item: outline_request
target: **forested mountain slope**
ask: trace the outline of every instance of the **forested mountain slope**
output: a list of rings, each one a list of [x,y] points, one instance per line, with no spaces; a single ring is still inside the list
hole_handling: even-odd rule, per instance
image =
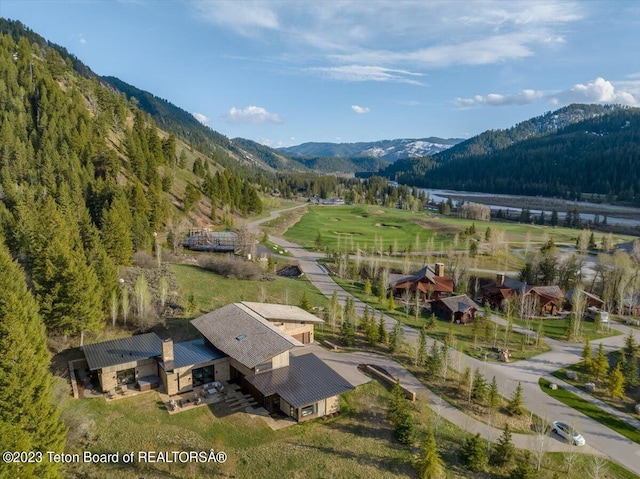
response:
[[[444,159],[440,156],[400,162],[390,166],[383,174],[387,177],[416,186],[502,193],[570,197],[574,198],[581,193],[594,193],[623,201],[640,202],[640,110],[629,108],[614,108],[606,113],[578,123],[574,123],[542,136],[536,136],[488,153],[472,155],[468,150],[464,155]]]
[[[174,217],[183,217],[196,209],[209,215],[213,222],[221,221],[221,211],[246,215],[262,210],[260,199],[254,186],[230,169],[223,169],[220,165],[157,128],[150,117],[97,79],[81,76],[49,46],[22,37],[16,42],[10,35],[0,35],[0,235],[12,253],[24,266],[49,331],[69,335],[76,335],[85,330],[97,331],[102,329],[112,291],[117,287],[116,266],[130,264],[133,252],[152,249],[155,232],[167,231]],[[205,194],[207,201],[199,202]]]
[[[488,130],[435,155],[430,155],[438,163],[443,164],[453,160],[474,156],[488,155],[509,147],[514,144],[533,138],[549,135],[567,126],[589,119],[608,114],[620,108],[619,106],[613,105],[583,104],[573,104],[522,122],[508,129]]]

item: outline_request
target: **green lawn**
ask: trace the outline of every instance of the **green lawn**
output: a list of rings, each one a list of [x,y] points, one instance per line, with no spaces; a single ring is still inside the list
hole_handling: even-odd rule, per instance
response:
[[[639,420],[640,420],[640,414],[636,413],[634,409],[636,402],[633,398],[626,396],[621,399],[618,398],[614,399],[609,396],[607,389],[605,385],[599,384],[594,392],[587,391],[584,385],[586,381],[594,381],[590,373],[581,361],[568,367],[553,372],[552,375],[578,388],[584,392],[593,396],[619,410]],[[619,359],[620,351],[609,354],[609,363],[615,365]],[[569,369],[577,373],[577,380],[572,380],[566,377],[566,373]]]
[[[614,430],[632,441],[640,444],[640,431],[627,423],[607,413],[593,404],[560,387],[556,391],[549,388],[550,381],[540,377],[539,384],[542,390],[550,396],[571,407],[593,419]]]
[[[366,252],[379,251],[387,252],[390,247],[402,252],[410,247],[412,251],[424,251],[428,240],[433,239],[433,247],[436,251],[453,246],[457,249],[464,248],[464,242],[453,245],[455,235],[475,224],[476,238],[482,241],[486,230],[489,226],[494,231],[501,230],[505,232],[505,239],[512,248],[526,246],[538,247],[551,238],[556,244],[575,245],[579,230],[560,227],[553,227],[513,223],[487,222],[448,217],[434,216],[424,212],[415,212],[369,205],[356,205],[354,206],[326,207],[320,206],[310,207],[308,212],[294,226],[290,227],[285,236],[307,248],[313,248],[319,231],[322,241],[322,246],[335,250],[354,251],[359,248]],[[614,243],[629,241],[632,237],[625,235],[614,235],[613,239]],[[416,249],[416,236],[419,240]]]
[[[391,248],[401,252],[410,247],[413,251],[424,251],[428,240],[433,237],[435,249],[451,244],[455,230],[437,232],[426,224],[428,218],[425,214],[367,205],[324,207],[309,207],[309,211],[294,225],[287,230],[286,237],[309,249],[313,248],[319,231],[322,241],[322,246],[333,250],[354,251],[358,249],[369,252],[374,250],[386,252]],[[416,237],[420,247],[416,250]]]
[[[213,310],[234,302],[245,301],[254,301],[298,305],[305,291],[310,304],[314,307],[322,307],[327,303],[327,299],[305,278],[292,279],[277,277],[267,280],[249,280],[229,279],[205,270],[196,265],[172,264],[170,268],[180,286],[180,295],[184,302],[189,294],[193,294],[197,310],[193,315]]]
[[[69,429],[65,452],[82,454],[84,450],[100,454],[148,451],[162,452],[181,451],[224,451],[227,455],[226,463],[154,463],[112,464],[70,463],[63,466],[63,477],[89,477],[97,479],[127,479],[133,477],[162,478],[183,478],[226,477],[253,478],[272,477],[301,479],[312,478],[417,478],[414,464],[427,427],[434,424],[434,416],[423,400],[410,405],[417,423],[417,439],[414,447],[402,447],[393,438],[391,426],[386,419],[389,391],[374,380],[343,396],[341,414],[333,419],[311,421],[273,432],[261,418],[251,416],[243,412],[232,413],[224,404],[205,406],[170,416],[162,406],[158,394],[153,392],[108,403],[102,399],[74,400],[68,397],[66,381],[61,379],[56,382],[63,420]],[[437,424],[437,447],[444,461],[448,479],[506,477],[509,471],[493,468],[473,475],[460,464],[458,454],[466,433],[442,419]],[[544,457],[539,479],[551,479],[556,471],[564,470],[564,460],[560,454],[548,454]],[[588,470],[590,456],[578,455],[571,474],[563,474],[567,479],[581,479]],[[636,476],[608,462],[607,472],[609,479],[632,479]]]
[[[566,327],[569,319],[544,319],[542,322],[544,336],[559,341],[567,341]],[[610,328],[604,325],[600,331],[596,331],[594,322],[586,321],[582,321],[582,336],[587,337],[591,340],[620,335],[622,334],[620,331]],[[533,319],[530,324],[530,328],[537,332],[540,321]],[[522,327],[526,327],[525,321],[520,319],[514,319],[514,323]]]

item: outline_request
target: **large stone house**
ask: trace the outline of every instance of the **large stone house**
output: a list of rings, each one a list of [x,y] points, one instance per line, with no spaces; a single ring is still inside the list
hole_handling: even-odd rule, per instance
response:
[[[313,326],[322,323],[320,319],[298,307],[285,305],[242,302],[230,304],[190,321],[201,334],[203,338],[174,344],[171,339],[162,340],[154,332],[85,346],[84,351],[89,370],[98,378],[102,391],[109,392],[119,387],[143,390],[158,387],[169,395],[181,394],[216,381],[235,381],[262,406],[272,412],[279,411],[299,421],[339,412],[339,395],[354,387],[314,354],[304,354],[305,345],[314,341]],[[299,350],[296,355],[289,355],[293,349]]]

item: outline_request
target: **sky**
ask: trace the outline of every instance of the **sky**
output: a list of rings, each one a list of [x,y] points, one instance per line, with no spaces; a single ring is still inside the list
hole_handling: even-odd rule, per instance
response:
[[[0,16],[19,21],[49,40],[63,46],[100,75],[113,76],[171,102],[189,112],[207,126],[231,138],[244,137],[273,147],[297,145],[306,142],[353,142],[403,138],[466,138],[490,129],[504,128],[571,103],[617,103],[640,107],[640,2],[632,0],[590,1],[363,1],[326,1],[86,0],[0,0]]]

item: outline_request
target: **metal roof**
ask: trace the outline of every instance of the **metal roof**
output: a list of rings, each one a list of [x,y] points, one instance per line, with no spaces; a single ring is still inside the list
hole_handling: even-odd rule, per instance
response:
[[[156,333],[147,333],[139,335],[92,344],[84,345],[83,350],[90,370],[95,370],[107,367],[160,356],[162,352],[162,340]]]
[[[303,346],[300,342],[280,330],[249,308],[241,303],[233,303],[190,321],[199,332],[216,347],[245,366],[251,369],[296,346]]]
[[[455,312],[464,312],[471,308],[478,309],[478,305],[466,295],[452,296],[454,297],[440,298],[438,301],[444,304],[450,311]]]
[[[354,389],[352,385],[327,365],[319,358],[313,354],[299,356],[290,356],[290,366],[271,370],[244,378],[265,396],[277,394],[292,406],[297,408],[312,404],[320,400],[335,396]]]
[[[204,338],[195,340],[184,342],[174,344],[174,362],[173,367],[176,368],[202,363],[226,357],[224,353],[218,349],[209,345],[205,344]]]
[[[253,302],[247,302],[245,301],[241,303],[249,308],[264,318],[270,321],[297,322],[322,324],[324,321],[316,316],[304,310],[300,307],[280,304],[276,304]]]

